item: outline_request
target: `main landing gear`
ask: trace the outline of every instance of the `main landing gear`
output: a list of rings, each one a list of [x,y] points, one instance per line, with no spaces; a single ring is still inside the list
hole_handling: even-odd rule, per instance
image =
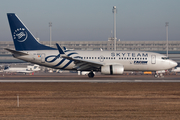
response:
[[[164,78],[164,77],[163,73],[157,73],[153,76],[156,78]]]
[[[88,76],[89,78],[93,78],[94,76],[94,74],[92,70],[91,72],[89,72]]]

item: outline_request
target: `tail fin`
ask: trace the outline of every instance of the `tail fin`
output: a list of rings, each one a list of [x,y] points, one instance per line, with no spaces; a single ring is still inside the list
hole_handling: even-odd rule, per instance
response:
[[[28,29],[22,22],[18,17],[16,14],[12,13],[7,13],[7,16],[8,18],[11,31],[13,40],[14,42],[15,48],[17,51],[30,50],[55,50],[55,48],[52,48],[39,43]]]

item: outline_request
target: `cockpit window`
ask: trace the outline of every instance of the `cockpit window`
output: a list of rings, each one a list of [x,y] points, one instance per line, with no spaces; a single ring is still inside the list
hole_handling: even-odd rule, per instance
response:
[[[165,60],[169,59],[169,57],[162,57],[163,60]]]

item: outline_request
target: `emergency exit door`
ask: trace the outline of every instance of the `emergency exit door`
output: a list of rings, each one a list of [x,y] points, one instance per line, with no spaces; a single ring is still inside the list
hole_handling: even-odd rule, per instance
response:
[[[156,56],[155,55],[151,55],[151,62],[152,64],[156,64]]]
[[[43,52],[41,55],[41,63],[45,63],[45,54]]]

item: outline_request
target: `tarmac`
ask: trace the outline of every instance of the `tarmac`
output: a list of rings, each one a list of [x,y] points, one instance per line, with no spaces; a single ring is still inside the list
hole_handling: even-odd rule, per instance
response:
[[[90,78],[86,75],[77,75],[77,73],[34,73],[33,75],[15,74],[1,74],[0,77],[0,82],[69,82],[103,82],[108,83],[125,82],[180,82],[180,75],[164,75],[164,77],[156,78],[155,79],[154,75],[108,75],[96,74],[94,78]]]

